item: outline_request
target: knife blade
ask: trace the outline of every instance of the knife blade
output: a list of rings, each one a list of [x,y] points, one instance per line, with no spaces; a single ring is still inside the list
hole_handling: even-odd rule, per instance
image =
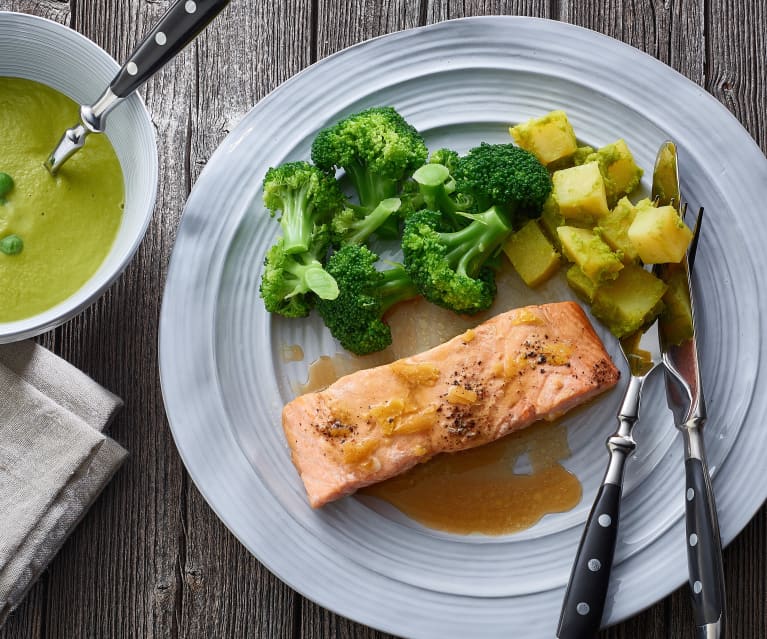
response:
[[[697,638],[702,639],[725,638],[725,590],[720,537],[713,491],[708,471],[702,430],[707,418],[705,401],[702,388],[695,328],[695,313],[689,266],[694,254],[687,254],[680,264],[657,265],[654,270],[666,283],[677,313],[663,313],[659,319],[659,329],[665,374],[667,402],[674,417],[675,426],[682,432],[684,441],[686,486],[685,495],[686,537],[690,591]],[[679,211],[681,207],[677,151],[673,142],[667,141],[660,147],[653,174],[652,196],[659,205],[672,205]],[[699,216],[693,245],[696,249],[700,225]]]

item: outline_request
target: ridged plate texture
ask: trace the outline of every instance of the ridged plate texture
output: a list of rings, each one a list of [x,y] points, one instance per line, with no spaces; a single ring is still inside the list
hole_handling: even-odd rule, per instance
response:
[[[767,478],[761,469],[760,452],[767,444],[765,395],[753,392],[763,384],[763,293],[756,284],[767,239],[759,214],[767,195],[767,161],[736,119],[709,94],[663,64],[622,43],[584,29],[546,20],[495,17],[459,20],[382,37],[351,48],[313,65],[261,101],[229,136],[205,168],[188,201],[173,254],[162,313],[160,354],[163,391],[176,443],[197,486],[230,529],[270,570],[307,597],[345,616],[398,635],[416,637],[552,637],[578,539],[607,460],[604,439],[613,429],[624,380],[617,390],[566,419],[572,456],[565,464],[583,483],[584,499],[570,512],[548,516],[526,532],[500,537],[451,535],[427,529],[373,499],[351,497],[318,511],[309,509],[280,427],[280,410],[294,396],[293,383],[305,380],[309,362],[340,350],[318,320],[285,321],[268,316],[257,294],[261,264],[278,226],[262,209],[260,183],[268,167],[290,159],[307,158],[315,131],[346,114],[370,105],[392,104],[424,134],[431,149],[447,144],[462,152],[481,141],[507,142],[507,125],[559,107],[567,111],[579,137],[595,147],[624,136],[641,166],[651,168],[658,145],[669,136],[678,142],[683,170],[683,189],[693,206],[704,203],[709,213],[695,265],[704,381],[710,406],[707,442],[725,543],[737,534],[767,496]],[[648,383],[636,436],[640,444],[628,467],[616,566],[606,616],[608,624],[632,615],[686,581],[682,447],[667,410],[661,375]],[[532,292],[519,285],[519,305],[572,298],[561,277]],[[285,344],[302,344],[306,357],[300,362],[284,363],[279,350]],[[598,328],[615,361],[620,361],[616,340]]]

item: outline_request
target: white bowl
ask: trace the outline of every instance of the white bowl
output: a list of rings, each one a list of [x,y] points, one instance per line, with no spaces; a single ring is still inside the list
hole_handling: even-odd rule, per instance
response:
[[[12,322],[0,322],[0,343],[7,343],[34,336],[58,326],[81,312],[98,298],[122,272],[132,258],[144,235],[153,211],[157,186],[158,162],[154,128],[147,110],[141,98],[134,94],[114,109],[107,118],[106,134],[114,147],[124,175],[125,203],[123,218],[112,248],[99,268],[79,290],[56,306],[26,319]],[[80,104],[90,104],[101,94],[119,70],[119,64],[100,47],[79,33],[52,21],[24,14],[0,11],[0,76],[20,77],[40,82],[61,92]]]

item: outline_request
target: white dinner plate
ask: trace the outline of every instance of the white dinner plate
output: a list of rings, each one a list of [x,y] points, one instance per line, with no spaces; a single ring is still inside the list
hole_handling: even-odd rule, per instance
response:
[[[591,31],[561,23],[529,18],[494,17],[459,20],[385,36],[353,47],[321,61],[279,87],[251,110],[210,159],[187,203],[173,253],[161,316],[160,362],[164,398],[176,444],[195,483],[221,519],[263,564],[301,594],[340,614],[394,634],[415,637],[552,637],[580,533],[607,461],[604,439],[612,431],[625,380],[613,391],[565,420],[572,456],[564,463],[583,483],[583,499],[572,511],[548,516],[523,533],[496,537],[450,535],[425,528],[371,498],[349,497],[315,512],[309,507],[281,431],[280,412],[313,359],[339,350],[318,319],[285,320],[267,315],[258,294],[261,264],[278,228],[262,207],[260,185],[267,168],[287,160],[307,158],[315,132],[346,114],[371,105],[392,104],[424,134],[430,148],[447,145],[463,152],[480,141],[508,142],[507,125],[559,108],[566,110],[580,139],[596,146],[624,136],[641,166],[651,169],[656,148],[668,137],[679,145],[683,190],[693,206],[705,204],[707,213],[695,270],[703,380],[711,410],[706,435],[724,543],[731,541],[767,497],[762,451],[767,448],[766,405],[764,357],[764,289],[757,286],[767,244],[763,212],[767,196],[767,160],[737,120],[705,91],[665,65],[631,47]],[[682,445],[667,410],[661,375],[649,380],[636,433],[639,446],[628,466],[616,559],[605,622],[616,623],[660,599],[686,580]],[[571,298],[561,276],[537,292],[519,285],[519,305]],[[302,344],[306,355],[302,362],[285,362],[279,351],[287,344]],[[597,327],[615,361],[620,361],[616,340]]]

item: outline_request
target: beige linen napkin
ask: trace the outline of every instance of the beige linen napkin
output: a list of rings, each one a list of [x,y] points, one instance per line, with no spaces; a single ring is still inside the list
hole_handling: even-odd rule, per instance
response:
[[[123,403],[120,399],[107,391],[79,370],[33,342],[29,341],[0,346],[0,627],[50,561],[128,454],[124,449],[101,432],[110,422]]]

